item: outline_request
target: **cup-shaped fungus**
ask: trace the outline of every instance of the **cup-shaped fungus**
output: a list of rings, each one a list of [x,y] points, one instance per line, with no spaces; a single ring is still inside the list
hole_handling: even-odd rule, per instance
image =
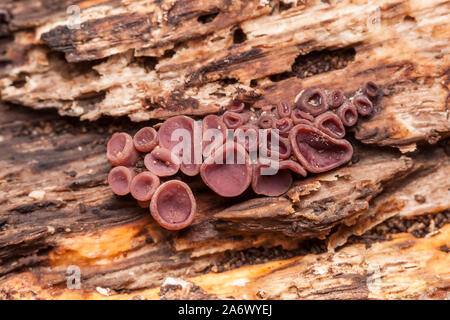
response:
[[[353,98],[353,103],[356,108],[358,112],[361,116],[367,116],[372,113],[373,109],[373,105],[371,101],[364,95],[358,95]]]
[[[307,174],[304,168],[296,162],[292,160],[285,160],[279,162],[277,171],[271,172],[272,169],[269,164],[260,164],[254,165],[252,181],[252,188],[255,193],[270,196],[278,196],[288,191],[292,184],[292,172],[305,176]]]
[[[297,162],[292,160],[284,160],[279,162],[279,168],[282,170],[288,169],[295,173],[304,177],[306,177],[307,173],[305,169]]]
[[[258,164],[254,166],[252,181],[252,188],[255,193],[267,196],[279,196],[288,191],[291,185],[293,180],[291,172],[287,169],[280,169],[274,174],[264,174],[264,169],[269,170],[269,165]]]
[[[204,183],[217,194],[224,197],[235,197],[243,194],[250,184],[255,193],[268,196],[279,196],[288,191],[292,184],[294,175],[306,177],[307,172],[318,173],[329,171],[349,161],[353,153],[352,145],[345,139],[345,127],[356,125],[359,116],[370,115],[374,109],[373,102],[380,93],[379,87],[374,82],[366,82],[351,98],[347,98],[342,90],[328,90],[318,87],[308,87],[296,96],[294,107],[285,101],[275,105],[264,105],[258,111],[250,106],[256,101],[232,100],[226,107],[223,116],[209,115],[202,119],[202,129],[198,131],[197,122],[186,116],[175,116],[165,121],[157,133],[152,127],[143,127],[133,138],[124,132],[113,134],[107,145],[107,156],[113,167],[108,176],[108,181],[113,192],[118,195],[130,194],[137,200],[139,207],[148,208],[157,222],[166,229],[178,230],[192,224],[196,210],[196,204],[191,188],[181,180],[199,173]],[[145,152],[144,164],[148,171],[136,175],[129,167],[137,163],[139,156],[138,151]],[[180,170],[185,174],[161,184],[160,178],[174,175]]]
[[[123,166],[119,166],[112,168],[108,175],[108,182],[111,189],[116,195],[123,196],[129,194],[130,192],[131,183],[135,174],[133,170],[127,167]]]
[[[252,169],[249,163],[249,157],[246,151],[240,144],[234,143],[227,143],[217,150],[202,164],[200,172],[202,179],[208,187],[218,194],[225,197],[234,197],[243,193],[248,187],[251,181]]]
[[[190,176],[193,176],[199,173],[200,164],[196,164],[194,152],[195,152],[194,143],[195,138],[194,133],[194,120],[186,116],[175,116],[165,121],[161,126],[159,130],[159,145],[173,152],[173,156],[178,160],[179,158],[182,172]],[[178,171],[178,167],[171,160],[172,164],[168,164],[173,170],[167,173],[168,176],[174,174]],[[167,151],[163,152],[164,159],[167,159]],[[154,173],[160,176],[160,174]]]
[[[158,143],[158,134],[154,128],[150,127],[145,127],[141,129],[134,135],[133,139],[134,145],[137,150],[141,152],[149,152],[153,150],[154,148]]]
[[[191,164],[186,163],[182,161],[180,165],[180,171],[182,172],[188,176],[194,176],[198,174],[199,174],[200,170],[201,164],[189,163]]]
[[[110,162],[113,166],[131,166],[135,165],[139,158],[139,154],[135,148],[132,137],[128,134],[123,132],[113,133],[113,135],[107,143],[107,157]]]
[[[256,151],[258,148],[258,129],[255,125],[247,124],[238,128],[234,133],[234,137],[235,141],[243,146],[247,152]]]
[[[258,126],[263,129],[267,129],[272,128],[274,123],[274,119],[272,114],[264,114],[260,116],[258,120]]]
[[[291,143],[294,154],[303,167],[309,171],[315,173],[325,172],[335,168],[347,162],[351,159],[353,153],[353,149],[350,143],[343,139],[336,139],[331,137],[320,130],[312,126],[300,124],[294,127],[290,134],[289,138]]]
[[[240,113],[228,111],[224,113],[222,117],[222,121],[224,122],[228,129],[236,129],[244,124],[248,121],[249,115],[244,113]]]
[[[330,108],[335,109],[339,107],[343,104],[345,99],[344,94],[341,90],[326,90],[327,101]]]
[[[288,118],[282,118],[280,119],[276,119],[274,122],[274,129],[278,129],[279,131],[279,135],[283,137],[288,137],[290,130],[294,127],[292,119]]]
[[[178,180],[170,180],[160,185],[155,192],[150,203],[150,212],[154,219],[163,227],[169,230],[180,230],[190,225],[195,217],[196,209],[196,202],[193,193],[187,184]]]
[[[136,200],[143,202],[151,200],[152,197],[157,188],[160,184],[160,180],[159,177],[152,173],[147,171],[140,173],[133,178],[130,188],[131,194]]]
[[[323,88],[317,87],[309,87],[302,92],[296,102],[296,106],[302,111],[306,112],[314,116],[316,116],[328,110],[327,97]]]
[[[185,116],[175,116],[168,119],[161,125],[158,132],[159,136],[159,145],[164,148],[171,150],[177,145],[179,144],[182,139],[187,138],[192,142],[193,141],[194,121],[192,118]],[[182,131],[176,132],[176,130],[184,130]],[[186,134],[190,136],[186,137]]]
[[[151,152],[146,155],[144,159],[144,164],[147,169],[154,174],[160,177],[164,177],[171,176],[177,173],[180,167],[180,159],[168,149],[161,147],[157,147]]]
[[[364,94],[366,94],[369,98],[373,99],[377,96],[379,92],[379,88],[378,85],[371,81],[369,81],[364,84],[362,88]]]
[[[298,109],[294,109],[291,114],[291,118],[293,122],[294,126],[295,125],[302,123],[310,123],[314,121],[314,117],[311,115]]]
[[[291,105],[287,102],[279,102],[277,105],[277,111],[280,118],[289,118],[291,115],[292,109]]]
[[[216,115],[209,115],[202,119],[202,149],[207,151],[206,155],[209,155],[214,147],[218,147],[222,145],[226,138],[226,132],[227,128],[225,124],[221,119],[221,118]],[[207,150],[208,148],[212,150]]]
[[[330,136],[339,139],[344,137],[346,133],[344,126],[340,118],[334,112],[328,111],[318,116],[315,120],[314,123],[316,127]]]
[[[245,103],[239,100],[231,100],[229,104],[225,107],[228,111],[239,113],[243,111],[245,107]]]
[[[351,126],[355,125],[358,119],[358,113],[355,107],[347,101],[344,104],[339,107],[336,111],[336,113],[339,117],[344,125],[348,127]]]
[[[272,130],[267,130],[264,137],[264,132],[260,132],[261,136],[259,137],[259,141],[260,155],[265,158],[267,157],[274,158],[278,156],[279,159],[288,159],[291,155],[292,150],[290,145],[289,139],[281,137],[276,131]]]

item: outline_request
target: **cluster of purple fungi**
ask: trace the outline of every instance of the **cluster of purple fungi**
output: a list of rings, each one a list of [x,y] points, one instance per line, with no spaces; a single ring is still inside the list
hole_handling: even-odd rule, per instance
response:
[[[179,141],[174,141],[172,135],[176,129],[183,129],[191,135],[190,143],[194,144],[194,119],[186,116],[174,116],[162,123],[157,132],[153,127],[143,127],[132,137],[124,132],[114,133],[107,145],[107,156],[113,167],[108,176],[109,185],[114,193],[121,196],[131,194],[138,202],[141,207],[149,208],[152,216],[163,227],[170,230],[178,230],[186,227],[192,223],[196,210],[196,201],[190,188],[183,180],[183,175],[190,176],[200,175],[204,183],[222,197],[236,197],[243,193],[250,185],[256,194],[268,196],[278,196],[288,191],[293,181],[293,175],[306,177],[307,172],[319,173],[331,170],[349,161],[353,154],[353,147],[345,138],[346,128],[356,124],[359,116],[366,117],[374,111],[373,103],[380,91],[375,83],[367,82],[350,97],[346,97],[341,90],[327,90],[316,86],[307,88],[296,95],[294,106],[282,101],[276,106],[271,106],[255,109],[251,104],[233,99],[225,108],[223,115],[208,115],[201,120],[202,150],[209,149],[207,155],[203,154],[200,164],[194,160],[194,151],[187,158],[191,161],[182,161],[187,157],[174,149]],[[270,165],[261,157],[255,160],[250,155],[256,151],[261,152],[278,160],[278,171],[269,175],[261,173],[263,169]],[[210,128],[222,133],[220,141],[204,138]],[[143,154],[146,171],[137,174],[134,167]],[[236,141],[236,134],[244,132],[247,139]],[[245,159],[231,163],[227,160],[230,152],[234,159]],[[261,139],[259,133],[262,129],[266,134],[267,139]],[[277,145],[276,152],[270,148],[275,138]],[[229,135],[230,130],[234,134],[230,144]]]

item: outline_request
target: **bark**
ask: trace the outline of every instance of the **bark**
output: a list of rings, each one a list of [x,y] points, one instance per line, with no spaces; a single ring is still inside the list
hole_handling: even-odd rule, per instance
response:
[[[448,226],[439,227],[426,239],[415,239],[409,234],[394,235],[394,240],[374,244],[371,248],[345,243],[355,235],[362,235],[391,217],[404,219],[449,212],[449,136],[450,5],[449,1],[299,1],[291,5],[282,1],[103,1],[7,1],[0,5],[0,155],[0,298],[159,298],[320,298],[339,299],[448,297]],[[114,131],[136,132],[142,123],[156,125],[159,120],[176,114],[203,115],[216,112],[233,97],[250,100],[258,107],[284,100],[291,101],[305,86],[316,85],[352,92],[369,79],[381,84],[384,94],[376,102],[376,114],[360,122],[350,135],[356,152],[350,163],[330,172],[298,180],[287,194],[277,198],[257,197],[250,192],[230,201],[213,194],[196,177],[189,181],[198,202],[198,214],[192,226],[180,232],[163,231],[131,198],[114,196],[105,182],[110,166],[105,157],[105,142]],[[264,249],[262,260],[239,263],[269,263],[235,269],[239,264],[224,266],[227,259],[238,257]],[[66,289],[66,269],[73,264],[81,268],[82,291]],[[71,28],[66,11],[70,3],[81,7],[81,29]],[[250,280],[241,287],[239,278]],[[59,114],[42,109],[51,107]],[[374,279],[373,268],[380,268]],[[382,281],[375,287],[371,281]]]
[[[361,244],[354,244],[336,252],[325,253],[318,255],[310,255],[239,268],[222,273],[210,273],[185,280],[178,278],[167,278],[161,287],[127,293],[117,293],[105,288],[98,287],[96,291],[92,290],[76,290],[43,288],[32,273],[25,272],[3,282],[3,291],[9,293],[8,298],[73,299],[246,299],[426,299],[449,299],[450,274],[448,268],[448,239],[450,230],[447,224],[440,233],[428,238],[418,239],[408,234],[398,234],[390,241],[377,243],[368,248]]]
[[[200,115],[217,111],[231,96],[240,94],[258,100],[258,106],[282,100],[292,101],[302,87],[318,84],[328,87],[338,87],[347,92],[357,89],[364,81],[375,80],[383,86],[386,96],[380,103],[377,115],[357,127],[355,137],[367,143],[396,146],[409,151],[419,142],[434,142],[448,135],[449,20],[448,1],[424,1],[330,2],[315,1],[301,2],[285,11],[283,2],[239,1],[230,2],[216,0],[202,6],[202,1],[167,1],[160,4],[143,1],[80,1],[80,29],[72,28],[73,19],[68,19],[64,0],[49,13],[45,1],[29,6],[24,2],[4,5],[3,12],[10,12],[8,27],[14,31],[14,40],[2,58],[11,62],[1,83],[3,99],[36,108],[55,107],[64,115],[78,116],[84,119],[96,119],[102,115],[128,115],[135,121],[166,117],[180,113]],[[332,57],[329,65],[304,68],[312,53],[326,50]],[[62,52],[69,63],[54,52]]]

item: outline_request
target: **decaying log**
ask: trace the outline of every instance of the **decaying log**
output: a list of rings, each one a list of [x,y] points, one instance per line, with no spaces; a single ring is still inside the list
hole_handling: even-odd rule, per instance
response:
[[[449,160],[450,2],[413,0],[347,1],[146,1],[142,0],[6,1],[0,5],[0,184],[0,298],[236,298],[257,299],[300,298],[448,298],[449,278],[448,261],[450,205]],[[176,233],[161,229],[131,197],[115,197],[105,181],[111,167],[105,156],[106,141],[114,131],[135,132],[144,125],[153,125],[174,114],[201,115],[218,112],[232,96],[253,102],[256,108],[283,100],[291,101],[303,87],[319,84],[352,92],[367,80],[374,80],[384,89],[372,118],[361,120],[349,136],[356,152],[351,162],[335,170],[296,181],[285,195],[278,197],[258,197],[250,191],[232,201],[213,194],[197,177],[189,180],[198,202],[198,214],[192,226]],[[444,217],[424,240],[408,234],[393,235],[389,241],[390,229],[368,249],[357,238],[390,218],[411,219],[421,215],[433,220],[438,213]],[[82,290],[69,290],[66,285],[68,266],[80,267]],[[81,10],[80,29],[72,28],[65,9],[75,3]]]
[[[60,114],[78,116],[84,119],[96,119],[102,115],[128,115],[135,121],[162,118],[181,113],[199,115],[218,111],[231,97],[239,94],[257,100],[257,107],[283,99],[291,102],[302,87],[315,84],[338,87],[349,93],[356,89],[366,80],[375,80],[383,86],[386,97],[380,101],[378,114],[369,121],[362,122],[356,130],[356,137],[366,143],[395,146],[411,151],[418,142],[434,143],[449,133],[449,21],[450,11],[448,1],[402,1],[398,0],[372,1],[318,1],[299,2],[287,10],[283,1],[210,1],[207,6],[201,1],[164,1],[160,4],[143,1],[76,1],[81,9],[80,28],[73,28],[71,18],[64,14],[64,1],[50,16],[45,5],[7,4],[3,10],[13,13],[8,25],[14,36],[14,43],[3,55],[3,60],[11,61],[1,82],[2,99],[36,108],[53,107],[58,109]],[[317,51],[331,53],[331,64],[305,69],[309,57]],[[69,63],[54,52],[63,52]],[[27,10],[34,10],[27,22]],[[34,30],[23,29],[32,25]]]
[[[361,244],[351,245],[335,253],[326,253],[270,262],[258,265],[244,267],[221,273],[210,273],[186,280],[168,278],[160,288],[137,291],[130,293],[116,293],[106,288],[99,287],[95,290],[75,290],[51,288],[43,288],[38,280],[32,273],[24,272],[9,278],[3,284],[3,289],[0,293],[9,298],[62,299],[240,299],[431,299],[448,299],[450,282],[449,263],[449,237],[450,229],[448,224],[440,233],[428,238],[417,239],[408,234],[395,235],[393,240],[374,244],[369,249]]]
[[[284,198],[248,198],[248,194],[232,206],[194,181],[190,182],[196,192],[200,212],[191,228],[177,233],[164,231],[151,220],[147,211],[138,207],[132,199],[115,197],[106,185],[106,174],[110,167],[105,155],[105,140],[110,134],[99,122],[93,130],[89,124],[66,119],[59,120],[56,115],[45,113],[38,118],[28,111],[15,107],[2,109],[1,142],[3,153],[0,157],[2,168],[1,200],[0,271],[5,280],[21,270],[28,269],[39,275],[40,283],[46,286],[61,287],[65,282],[65,271],[70,264],[81,267],[85,288],[107,287],[113,290],[134,290],[160,285],[166,276],[194,276],[219,264],[228,252],[238,252],[249,248],[281,246],[285,250],[297,250],[305,238],[326,237],[334,226],[345,224],[350,226],[371,207],[371,203],[383,197],[383,188],[402,188],[408,177],[414,181],[417,175],[433,177],[426,182],[416,184],[415,193],[425,195],[432,186],[440,192],[448,192],[446,175],[440,174],[443,163],[448,163],[448,157],[440,147],[429,153],[406,157],[391,151],[375,150],[361,146],[356,150],[354,163],[327,174],[314,176],[298,182]],[[422,208],[422,214],[439,211],[434,206]],[[115,130],[119,124],[112,122],[109,130]],[[449,209],[448,203],[442,203],[440,209]]]

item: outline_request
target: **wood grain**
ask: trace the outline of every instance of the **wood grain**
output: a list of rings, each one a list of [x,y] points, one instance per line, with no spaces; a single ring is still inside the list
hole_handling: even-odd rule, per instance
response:
[[[0,5],[0,242],[0,298],[8,299],[205,298],[274,299],[436,299],[449,298],[448,252],[450,235],[447,220],[424,238],[414,238],[411,234],[383,235],[369,249],[356,238],[391,218],[408,219],[447,213],[450,207],[449,160],[450,2],[445,0],[299,1],[289,6],[288,1],[175,1],[81,0],[72,2],[81,8],[81,29],[70,28],[66,11],[70,1],[6,1]],[[200,209],[192,227],[176,233],[161,229],[151,218],[147,210],[139,208],[131,197],[116,198],[108,188],[106,178],[111,167],[105,157],[105,143],[114,131],[134,133],[143,125],[157,125],[161,120],[176,114],[200,116],[218,112],[233,96],[252,101],[257,108],[283,100],[292,101],[300,90],[312,84],[341,89],[348,95],[369,79],[380,84],[384,93],[375,103],[376,113],[363,120],[347,135],[356,151],[351,162],[335,170],[297,180],[286,194],[277,198],[259,197],[250,191],[231,201],[212,194],[198,178],[189,179]],[[77,265],[82,273],[82,290],[66,289],[67,267]]]

